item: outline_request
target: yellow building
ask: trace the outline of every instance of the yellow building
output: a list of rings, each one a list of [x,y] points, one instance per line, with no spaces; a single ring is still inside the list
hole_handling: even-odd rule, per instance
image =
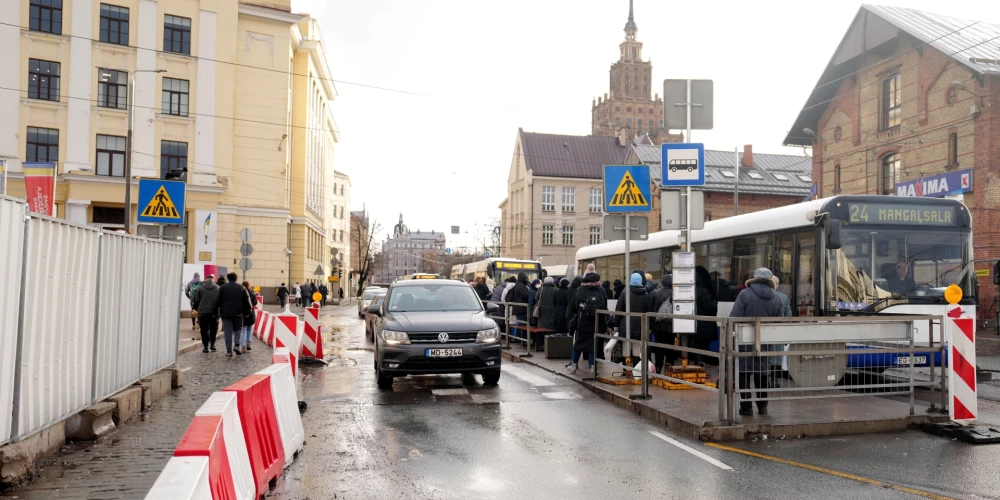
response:
[[[80,223],[112,227],[124,226],[126,143],[130,103],[133,111],[132,179],[179,177],[187,182],[186,222],[176,233],[188,236],[187,263],[214,264],[238,271],[241,228],[252,230],[253,266],[247,278],[266,286],[311,279],[333,241],[327,235],[327,185],[333,177],[332,150],[338,139],[331,106],[336,94],[317,23],[307,15],[292,13],[289,0],[10,0],[0,10],[0,41],[8,50],[0,51],[0,62],[6,70],[0,77],[2,90],[0,114],[5,117],[0,135],[0,155],[8,165],[8,195],[24,198],[22,161],[54,161],[57,165],[55,215]],[[138,183],[133,181],[130,218],[136,228]],[[130,79],[134,78],[134,96],[128,96]]]

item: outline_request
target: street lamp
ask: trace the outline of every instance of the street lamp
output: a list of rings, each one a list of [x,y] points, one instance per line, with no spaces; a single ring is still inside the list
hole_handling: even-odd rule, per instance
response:
[[[126,141],[125,178],[125,197],[124,220],[124,227],[128,233],[132,233],[130,212],[131,208],[132,163],[133,142],[134,108],[135,74],[140,72],[159,73],[166,73],[165,69],[157,69],[153,70],[136,70],[129,72],[128,109],[128,129]]]

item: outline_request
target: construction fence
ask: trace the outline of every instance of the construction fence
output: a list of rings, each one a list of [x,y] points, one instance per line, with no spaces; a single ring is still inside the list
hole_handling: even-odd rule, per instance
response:
[[[176,362],[183,258],[184,245],[113,232],[28,212],[25,202],[0,196],[0,408],[0,444],[19,441],[50,426]]]

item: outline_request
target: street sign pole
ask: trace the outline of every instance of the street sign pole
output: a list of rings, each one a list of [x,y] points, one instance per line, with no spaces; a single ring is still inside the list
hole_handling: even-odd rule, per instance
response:
[[[681,248],[685,251],[690,251],[691,231],[691,186],[686,186],[685,191],[686,214],[684,223],[685,230],[684,243]],[[686,89],[686,126],[685,143],[691,143],[692,116],[692,104],[691,79],[687,80]]]

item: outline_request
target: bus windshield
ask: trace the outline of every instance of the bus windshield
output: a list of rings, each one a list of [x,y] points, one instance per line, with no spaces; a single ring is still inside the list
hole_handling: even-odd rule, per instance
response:
[[[858,303],[868,306],[892,300],[944,302],[943,290],[953,282],[961,287],[965,297],[974,297],[971,278],[961,273],[969,260],[969,231],[965,229],[938,229],[922,228],[918,230],[849,226],[842,231],[842,248],[836,251],[836,262],[831,262],[831,269],[837,269],[837,300]]]

